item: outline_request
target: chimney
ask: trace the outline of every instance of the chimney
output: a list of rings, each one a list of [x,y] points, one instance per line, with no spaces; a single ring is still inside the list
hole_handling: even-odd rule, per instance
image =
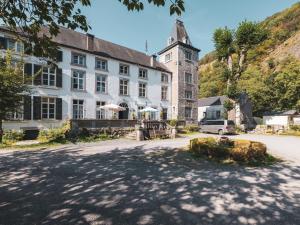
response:
[[[152,67],[155,67],[155,64],[157,56],[158,55],[154,54],[151,56],[150,63]]]
[[[90,51],[94,51],[94,35],[87,33],[86,36],[87,40],[86,44],[87,42],[87,50]]]

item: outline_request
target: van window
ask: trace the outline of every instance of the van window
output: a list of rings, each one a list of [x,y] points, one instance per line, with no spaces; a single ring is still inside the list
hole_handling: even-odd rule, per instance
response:
[[[235,125],[234,121],[230,120],[228,120],[227,123],[227,125]]]
[[[212,121],[207,121],[207,123],[205,124],[210,125],[224,125],[224,121],[216,120],[215,121],[211,120]]]

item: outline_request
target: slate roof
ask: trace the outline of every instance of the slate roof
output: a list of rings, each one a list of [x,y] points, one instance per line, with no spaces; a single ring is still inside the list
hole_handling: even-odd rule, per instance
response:
[[[224,103],[228,98],[225,96],[213,96],[215,97],[210,97],[198,99],[198,107],[210,106],[215,105],[223,105]]]
[[[60,26],[60,32],[57,36],[53,38],[53,41],[63,46],[72,48],[84,51],[93,54],[122,61],[159,70],[170,73],[166,66],[161,63],[157,61],[154,64],[154,66],[151,66],[151,56],[145,54],[145,53],[134,50],[99,38],[94,37],[94,42],[93,51],[87,50],[87,34],[82,33],[69,29]],[[41,34],[48,34],[48,28],[44,27],[41,32]],[[7,31],[7,28],[1,27],[3,29]]]

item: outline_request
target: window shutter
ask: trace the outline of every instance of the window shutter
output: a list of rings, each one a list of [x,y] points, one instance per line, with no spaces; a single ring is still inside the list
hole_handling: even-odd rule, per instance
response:
[[[41,118],[41,97],[39,96],[34,96],[33,99],[33,119],[36,120],[40,120]]]
[[[56,87],[60,87],[61,89],[62,85],[62,69],[61,68],[57,68],[56,71]]]
[[[39,65],[34,65],[34,85],[41,85],[41,78],[42,70],[41,72],[42,67]]]
[[[4,37],[0,37],[0,49],[7,49],[7,41],[5,40],[8,40]]]
[[[56,119],[58,120],[62,120],[62,99],[60,98],[56,98]]]
[[[31,120],[31,104],[32,104],[31,100],[31,96],[24,96],[23,114],[23,119],[26,120]]]
[[[32,84],[32,64],[28,63],[27,62],[24,66],[24,75],[25,83],[28,84]]]
[[[63,52],[59,50],[58,49],[56,60],[58,62],[62,62],[63,60]]]

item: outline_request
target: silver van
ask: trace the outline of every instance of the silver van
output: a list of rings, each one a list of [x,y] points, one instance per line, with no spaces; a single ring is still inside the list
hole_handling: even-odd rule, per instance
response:
[[[199,125],[200,127],[200,132],[214,133],[218,133],[219,135],[228,134],[234,134],[235,132],[235,125],[234,121],[230,120],[204,120],[206,121],[201,121]]]

